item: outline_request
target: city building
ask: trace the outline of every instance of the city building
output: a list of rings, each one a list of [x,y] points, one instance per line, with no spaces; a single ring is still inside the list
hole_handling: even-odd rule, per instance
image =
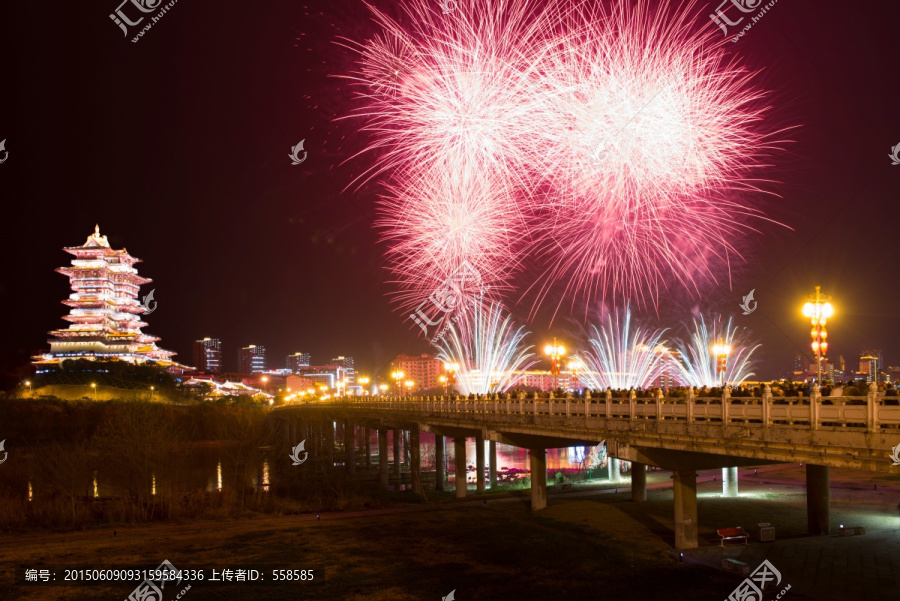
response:
[[[201,340],[196,340],[193,344],[193,363],[197,370],[204,372],[208,372],[217,374],[222,372],[222,355],[221,340],[207,337]]]
[[[69,278],[72,293],[62,303],[70,308],[70,312],[62,318],[70,323],[69,328],[50,331],[50,352],[33,357],[33,361],[39,368],[56,364],[65,359],[113,359],[139,363],[154,361],[167,366],[177,365],[171,359],[176,353],[158,348],[155,344],[159,338],[145,334],[140,330],[147,325],[139,316],[154,311],[153,289],[139,303],[140,286],[153,280],[139,276],[133,265],[141,260],[131,256],[125,248],[118,250],[111,249],[106,236],[101,235],[98,225],[82,246],[64,247],[64,251],[75,256],[69,267],[62,267],[55,270]]]
[[[293,373],[297,373],[301,367],[308,367],[310,364],[310,353],[296,352],[286,357],[286,368]]]
[[[879,359],[876,354],[860,354],[859,361],[859,368],[858,373],[863,377],[865,377],[867,383],[871,383],[873,381],[878,381],[879,365]]]
[[[239,362],[238,372],[246,374],[266,371],[265,347],[261,345],[250,345],[239,350]]]
[[[342,368],[345,372],[345,376],[344,378],[347,385],[355,385],[356,381],[356,375],[353,357],[340,356],[332,359],[332,364]]]
[[[443,362],[431,354],[424,353],[417,356],[406,355],[402,354],[396,356],[391,362],[388,379],[391,373],[401,370],[404,374],[403,381],[410,380],[414,382],[413,391],[418,391],[438,388],[444,385],[438,379],[444,373]]]

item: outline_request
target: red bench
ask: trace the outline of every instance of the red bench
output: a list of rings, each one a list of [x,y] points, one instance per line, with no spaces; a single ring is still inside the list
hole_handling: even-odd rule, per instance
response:
[[[735,540],[743,540],[745,545],[748,545],[749,535],[745,533],[742,527],[738,525],[738,527],[718,529],[717,534],[721,537],[720,546],[724,547],[726,541]]]

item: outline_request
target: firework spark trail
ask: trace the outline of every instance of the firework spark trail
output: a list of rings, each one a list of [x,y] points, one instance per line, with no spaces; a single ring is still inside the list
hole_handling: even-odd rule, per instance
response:
[[[418,1],[404,4],[405,25],[373,8],[374,17],[384,33],[359,48],[362,67],[354,77],[362,85],[363,115],[375,140],[369,149],[383,152],[375,172],[388,172],[389,180],[376,223],[388,245],[388,261],[400,290],[394,297],[403,309],[416,305],[464,262],[475,266],[493,295],[507,287],[521,260],[529,226],[520,197],[529,184],[521,150],[523,139],[537,135],[529,129],[534,109],[526,100],[531,94],[528,74],[532,66],[522,51],[541,35],[539,24],[547,22],[534,2],[517,0],[501,10],[486,0],[475,0],[449,15],[437,15],[433,6]]]
[[[500,303],[482,303],[478,301],[471,303],[471,310],[465,313],[441,340],[438,359],[446,363],[456,363],[460,366],[456,376],[456,388],[463,394],[489,394],[503,392],[516,385],[522,379],[522,372],[535,363],[531,345],[526,346],[523,341],[528,332],[524,330],[524,326],[516,328],[511,317]]]
[[[615,321],[611,312],[607,317],[607,323],[599,329],[592,324],[594,335],[589,341],[593,351],[585,351],[580,358],[586,368],[582,378],[587,387],[596,390],[604,390],[608,388],[623,390],[651,387],[653,383],[664,371],[669,356],[664,350],[665,341],[662,337],[666,330],[645,330],[641,328],[631,328],[631,308],[626,304],[621,321],[616,310]]]
[[[751,355],[762,345],[758,344],[753,345],[749,340],[749,331],[744,328],[732,327],[732,317],[723,325],[721,316],[713,316],[710,330],[707,325],[704,318],[701,314],[699,319],[693,319],[693,329],[687,342],[677,341],[676,345],[680,354],[677,364],[680,377],[683,383],[695,387],[715,387],[721,385],[721,376],[717,371],[717,358],[712,352],[713,345],[724,341],[730,348],[726,364],[725,381],[731,385],[738,385],[754,375]]]
[[[655,303],[667,282],[676,281],[698,294],[702,284],[716,281],[718,270],[738,254],[734,242],[746,234],[751,219],[765,216],[742,199],[744,194],[761,192],[761,182],[749,178],[780,144],[761,129],[765,94],[752,84],[754,75],[727,57],[724,43],[710,27],[698,29],[694,1],[679,8],[652,9],[647,1],[591,6],[570,0],[555,0],[540,6],[534,0],[470,0],[444,16],[432,0],[407,0],[396,19],[370,6],[380,33],[366,43],[345,42],[360,53],[360,68],[352,76],[362,103],[354,117],[362,117],[373,141],[367,149],[381,159],[360,177],[388,176],[377,224],[388,247],[389,264],[401,289],[396,298],[405,309],[427,296],[441,279],[464,261],[477,266],[494,291],[509,283],[529,254],[544,262],[544,275],[533,285],[536,292],[534,310],[561,284],[560,302],[621,295]]]
[[[715,281],[715,266],[728,262],[728,255],[737,253],[730,239],[741,236],[748,217],[762,214],[732,199],[735,191],[756,191],[747,174],[760,166],[770,145],[756,127],[766,111],[759,106],[764,95],[751,84],[753,74],[726,60],[721,43],[710,31],[700,32],[686,19],[691,7],[673,15],[661,10],[654,12],[640,1],[632,8],[625,4],[570,11],[562,30],[571,32],[558,41],[556,53],[545,53],[545,84],[558,92],[550,104],[561,123],[547,130],[546,145],[560,155],[544,175],[554,190],[543,206],[554,229],[536,237],[540,253],[549,261],[539,299],[543,299],[553,284],[561,283],[571,299],[627,295],[656,303],[659,289],[673,279],[698,292],[701,281]],[[598,146],[605,150],[598,159]]]

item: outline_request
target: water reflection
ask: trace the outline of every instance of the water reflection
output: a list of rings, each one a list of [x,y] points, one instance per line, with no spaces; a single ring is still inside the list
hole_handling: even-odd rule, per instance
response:
[[[223,491],[226,479],[230,486],[249,486],[257,490],[268,491],[283,484],[291,487],[301,470],[315,470],[315,461],[301,467],[292,467],[287,453],[266,453],[249,467],[221,445],[211,444],[194,445],[189,443],[183,447],[190,458],[175,474],[165,471],[158,474],[153,471],[142,486],[153,495],[173,493],[184,494]],[[133,484],[128,474],[116,472],[116,468],[101,461],[95,466],[90,466],[86,483],[87,495],[96,498],[100,497],[100,482],[105,497],[120,497],[128,495]],[[546,450],[548,470],[596,468],[603,456],[603,445]],[[497,475],[519,470],[525,477],[530,470],[529,450],[497,443]],[[436,457],[435,436],[427,432],[420,432],[420,456],[422,472],[434,471]],[[368,444],[370,479],[375,482],[379,467],[377,431],[371,429]],[[27,482],[27,489],[19,487],[18,491],[32,501],[36,493],[40,499],[51,491],[48,487],[39,485],[36,491],[32,479],[36,475],[28,473],[22,480]],[[455,467],[453,438],[445,438],[445,474],[452,480]],[[474,437],[466,440],[466,456],[470,479],[475,480],[476,444]],[[364,432],[359,432],[356,456],[358,473],[365,474],[366,446]],[[404,432],[400,448],[400,460],[404,474],[409,472],[409,434]],[[343,460],[343,433],[338,430],[335,436],[335,460]],[[391,431],[387,441],[387,455],[393,479],[394,441]],[[319,456],[310,453],[310,459],[323,461],[323,449],[319,443],[315,448]],[[490,463],[490,443],[485,440],[484,455],[487,467]]]

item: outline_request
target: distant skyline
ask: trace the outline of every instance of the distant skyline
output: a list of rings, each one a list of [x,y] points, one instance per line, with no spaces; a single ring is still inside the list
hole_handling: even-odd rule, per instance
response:
[[[8,6],[9,22],[42,23],[42,33],[20,27],[5,40],[30,60],[7,65],[0,132],[8,156],[0,167],[0,195],[7,210],[0,251],[8,260],[0,279],[0,309],[7,318],[0,350],[7,367],[47,348],[47,332],[64,326],[67,280],[53,270],[69,263],[62,247],[81,243],[97,222],[112,245],[144,260],[137,266],[158,304],[144,329],[184,363],[191,363],[193,341],[209,336],[222,340],[226,369],[236,361],[237,349],[250,344],[264,345],[270,364],[279,366],[287,355],[301,350],[319,358],[354,356],[359,372],[378,373],[399,353],[433,352],[406,313],[395,312],[378,232],[373,228],[379,183],[353,184],[371,165],[371,157],[353,158],[367,139],[357,123],[341,119],[354,105],[345,82],[333,76],[353,69],[353,53],[336,43],[340,36],[362,39],[374,32],[366,9],[360,2],[314,0],[304,5],[281,0],[259,7],[216,5],[214,12],[182,4],[134,45],[107,18],[62,4],[52,20],[38,3]],[[752,197],[773,219],[787,226],[764,225],[731,261],[732,269],[691,296],[678,284],[663,292],[659,307],[636,308],[634,318],[679,336],[695,310],[735,315],[735,325],[749,327],[761,344],[757,374],[763,378],[779,377],[789,369],[796,354],[809,352],[809,328],[799,309],[816,284],[833,297],[837,312],[828,325],[831,358],[843,355],[850,366],[864,349],[882,348],[886,366],[900,363],[899,282],[895,272],[900,170],[887,156],[900,139],[900,79],[897,75],[893,7],[832,6],[779,3],[733,47],[734,57],[772,91],[770,116],[790,141],[762,177],[778,182],[764,187],[780,195]],[[526,340],[541,349],[554,335],[568,346],[587,346],[584,306],[566,306],[553,318],[553,299],[531,317],[532,299],[511,295],[506,300],[517,321],[533,332]],[[295,166],[287,155],[303,139],[307,159]],[[752,288],[757,309],[745,316],[739,305]],[[376,0],[375,5],[393,11],[395,3]]]

